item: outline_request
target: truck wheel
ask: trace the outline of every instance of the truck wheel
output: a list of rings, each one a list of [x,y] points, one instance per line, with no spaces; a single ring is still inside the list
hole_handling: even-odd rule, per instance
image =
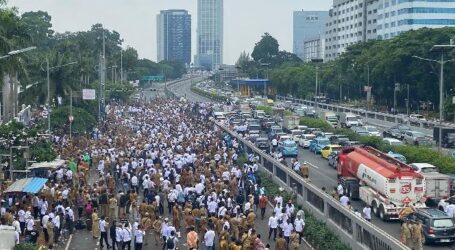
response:
[[[385,210],[383,206],[381,205],[379,208],[379,218],[383,221],[388,221],[388,217],[385,213]]]
[[[372,204],[373,212],[376,216],[380,216],[379,215],[378,207],[376,201],[373,201]]]

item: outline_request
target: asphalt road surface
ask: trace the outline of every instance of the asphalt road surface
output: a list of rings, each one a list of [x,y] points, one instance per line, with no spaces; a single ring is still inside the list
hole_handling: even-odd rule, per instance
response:
[[[168,89],[179,97],[183,97],[187,99],[188,101],[193,102],[213,102],[211,99],[201,96],[191,91],[191,84],[195,81],[204,79],[201,77],[196,77],[198,78],[188,79],[183,81],[168,85]]]
[[[310,168],[310,179],[312,183],[321,188],[321,190],[324,186],[329,193],[337,184],[337,177],[336,170],[329,166],[327,160],[322,158],[319,154],[317,155],[313,153],[306,149],[299,148],[299,153],[298,160],[302,163],[305,161],[311,163]],[[391,235],[399,239],[400,233],[400,225],[399,221],[394,221],[384,222],[377,217],[373,217],[371,222]],[[444,250],[455,249],[454,247],[445,245],[433,245],[429,246],[424,246],[424,249],[433,250],[438,250],[442,249]],[[361,201],[351,201],[352,206],[360,211],[362,210],[365,204]],[[186,90],[188,95],[190,94],[195,95],[195,93],[192,93],[190,88],[185,88],[182,90]],[[290,162],[290,159],[287,160]]]

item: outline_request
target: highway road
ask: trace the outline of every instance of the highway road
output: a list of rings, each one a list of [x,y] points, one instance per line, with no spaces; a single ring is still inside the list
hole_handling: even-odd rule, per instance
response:
[[[324,186],[329,194],[332,189],[336,187],[337,183],[337,177],[336,170],[328,165],[328,161],[324,159],[319,155],[317,155],[309,151],[310,150],[300,148],[299,151],[298,159],[301,163],[306,162],[310,163],[310,178],[311,182],[322,189]],[[399,221],[394,221],[384,222],[377,217],[373,217],[372,222],[374,224],[398,239],[400,235],[400,225]],[[433,245],[429,246],[425,246],[424,249],[433,250],[444,250],[455,249],[451,246],[443,245]],[[184,86],[188,83],[182,83],[180,86],[180,93],[186,93],[187,96],[193,96],[197,94],[191,92],[191,90],[188,86]],[[362,210],[365,204],[361,201],[351,201],[352,205],[355,209]],[[290,166],[290,159],[287,159],[288,163],[288,166]]]
[[[178,96],[179,97],[183,97],[189,101],[192,102],[213,102],[211,99],[201,96],[191,91],[191,84],[196,81],[200,81],[204,79],[204,77],[197,77],[195,78],[189,79],[168,85],[168,90],[172,92]]]

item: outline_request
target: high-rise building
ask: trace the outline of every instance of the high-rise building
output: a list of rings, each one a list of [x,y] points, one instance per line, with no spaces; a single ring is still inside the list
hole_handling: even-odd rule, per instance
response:
[[[223,0],[198,0],[197,13],[198,11],[197,32],[197,53],[195,57],[195,65],[210,70],[215,69],[216,65],[223,65]]]
[[[455,0],[421,0],[417,1],[405,0],[380,0],[378,11],[378,39],[388,39],[396,36],[405,31],[414,30],[425,27],[432,28],[441,28],[447,26],[455,26]]]
[[[157,16],[157,61],[169,60],[170,61],[179,61],[190,65],[191,59],[191,17],[186,10],[162,10]]]
[[[319,38],[324,35],[325,31],[325,26],[329,16],[329,11],[305,11],[294,11],[293,16],[293,53],[295,54],[303,60],[304,60],[305,56],[305,48],[304,43],[307,41],[311,41]]]
[[[346,50],[347,47],[359,42],[364,42],[377,38],[377,15],[379,3],[379,0],[334,0],[332,9],[329,12],[329,19],[326,25],[325,40],[325,60],[333,60]],[[399,0],[402,1],[410,1],[408,0]]]

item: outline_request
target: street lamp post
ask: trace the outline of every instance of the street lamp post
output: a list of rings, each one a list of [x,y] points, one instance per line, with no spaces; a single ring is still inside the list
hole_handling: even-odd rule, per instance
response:
[[[315,103],[315,111],[317,115],[318,105],[318,96],[319,72],[319,63],[322,63],[323,61],[323,59],[318,58],[315,58],[311,59],[311,61],[316,64],[316,71],[315,88],[315,95],[314,99]]]
[[[433,62],[440,64],[440,74],[439,99],[439,134],[438,151],[441,152],[442,144],[442,123],[444,118],[443,113],[443,104],[444,78],[444,66],[446,63],[454,61],[454,59],[450,60],[444,60],[444,53],[455,48],[455,45],[450,44],[452,45],[434,45],[431,50],[433,52],[441,52],[440,58],[439,62],[438,60],[429,59],[416,56],[412,57],[415,58],[426,61]]]

